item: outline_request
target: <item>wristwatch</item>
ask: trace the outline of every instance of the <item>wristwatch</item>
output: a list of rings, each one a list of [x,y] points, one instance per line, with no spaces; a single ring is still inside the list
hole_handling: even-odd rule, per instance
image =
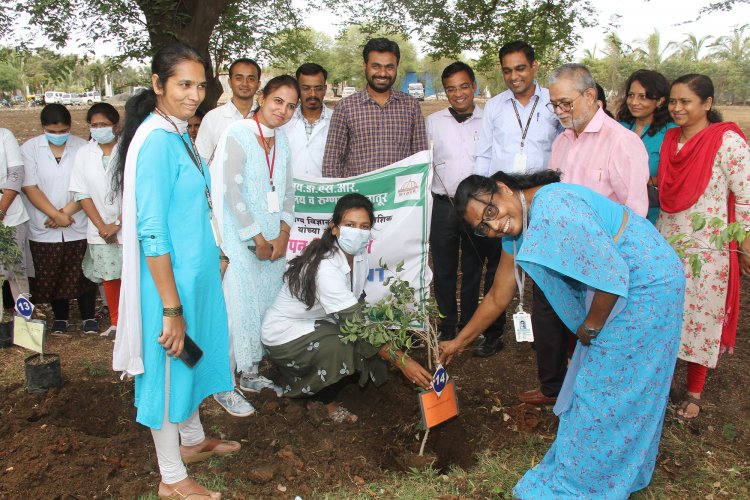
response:
[[[586,346],[590,345],[591,340],[597,337],[601,330],[602,329],[590,328],[583,324],[581,325],[576,333],[576,335],[582,344]]]
[[[586,327],[585,324],[583,325],[585,333],[592,339],[597,337],[601,330],[601,328],[599,329]]]

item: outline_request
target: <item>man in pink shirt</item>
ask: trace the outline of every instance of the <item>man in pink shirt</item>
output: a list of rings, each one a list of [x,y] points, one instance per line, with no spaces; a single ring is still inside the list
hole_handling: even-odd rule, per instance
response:
[[[561,171],[563,182],[582,185],[630,208],[638,215],[645,217],[648,209],[647,184],[649,178],[648,155],[640,138],[611,118],[599,107],[595,81],[587,68],[579,64],[565,64],[554,71],[549,80],[550,101],[547,105],[556,115],[565,130],[553,143],[548,168]],[[540,387],[519,393],[518,398],[526,404],[551,404],[555,402],[566,374],[568,345],[573,335],[556,314],[540,290],[534,286],[532,321]]]
[[[553,143],[548,168],[561,171],[563,182],[582,185],[630,208],[637,214],[645,217],[648,209],[647,184],[649,176],[648,165],[648,155],[639,137],[608,116],[598,105],[595,82],[588,69],[581,64],[566,64],[555,70],[549,79],[550,102],[547,106],[554,112],[565,130]]]

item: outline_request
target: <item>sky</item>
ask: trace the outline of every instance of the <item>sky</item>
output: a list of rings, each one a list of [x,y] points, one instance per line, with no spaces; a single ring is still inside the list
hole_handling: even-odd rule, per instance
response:
[[[656,28],[660,33],[663,45],[672,40],[679,42],[685,39],[685,33],[692,33],[699,38],[705,35],[719,36],[730,32],[731,27],[744,22],[750,22],[750,4],[739,4],[730,12],[719,12],[703,16],[696,22],[700,8],[710,2],[709,0],[593,0],[599,12],[596,21],[597,27],[587,29],[582,32],[582,42],[572,58],[577,60],[583,56],[583,51],[597,49],[597,53],[604,45],[603,40],[606,35],[605,28],[614,21],[620,26],[615,30],[625,43],[632,44],[640,39],[644,39]],[[338,31],[337,23],[342,21],[324,10],[310,14],[308,25],[328,33],[333,37]],[[94,53],[99,57],[116,54],[116,47],[110,44],[101,44]],[[71,43],[63,52],[83,54],[85,50]],[[305,0],[292,0],[296,5],[310,4]],[[419,47],[421,53],[425,49]]]

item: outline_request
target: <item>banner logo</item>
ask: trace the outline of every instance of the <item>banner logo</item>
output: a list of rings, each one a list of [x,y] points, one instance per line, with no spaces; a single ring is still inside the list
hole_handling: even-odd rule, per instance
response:
[[[421,194],[421,187],[423,176],[421,175],[413,175],[396,176],[395,179],[396,193],[394,201],[397,203],[409,200],[413,200],[417,201],[420,200]]]

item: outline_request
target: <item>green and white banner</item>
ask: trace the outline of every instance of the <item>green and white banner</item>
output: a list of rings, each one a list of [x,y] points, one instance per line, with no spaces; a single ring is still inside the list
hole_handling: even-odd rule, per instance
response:
[[[372,303],[385,296],[388,291],[382,284],[386,276],[378,262],[382,259],[390,270],[394,270],[399,262],[404,261],[404,269],[399,275],[417,289],[419,299],[429,292],[432,274],[428,265],[429,235],[432,205],[430,190],[432,175],[429,151],[423,151],[408,158],[369,173],[349,178],[316,178],[300,177],[294,179],[295,199],[295,222],[291,232],[287,253],[287,260],[302,253],[309,242],[320,237],[330,221],[334,207],[339,198],[348,193],[357,192],[366,196],[373,202],[376,218],[372,233],[372,239],[368,247],[370,271],[366,288],[367,301]]]

